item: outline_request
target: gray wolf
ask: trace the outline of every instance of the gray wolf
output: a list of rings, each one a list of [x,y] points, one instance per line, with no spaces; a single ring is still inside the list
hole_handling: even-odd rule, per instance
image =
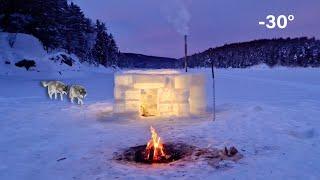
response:
[[[68,88],[68,86],[63,83],[59,81],[42,81],[41,83],[43,87],[47,87],[48,91],[48,94],[51,100],[52,98],[53,93],[55,95],[55,99],[57,99],[57,94],[60,94],[60,98],[62,102],[63,98],[63,95],[66,94],[67,94]]]
[[[77,103],[82,105],[83,103],[83,99],[86,97],[87,93],[87,92],[84,87],[83,87],[79,85],[72,85],[71,87],[70,85],[69,92],[69,97],[71,102],[74,103],[74,98],[77,98]]]

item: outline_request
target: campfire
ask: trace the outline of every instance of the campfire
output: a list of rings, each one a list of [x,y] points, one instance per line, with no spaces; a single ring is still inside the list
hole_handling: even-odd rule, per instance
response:
[[[147,164],[166,163],[172,163],[178,161],[185,161],[189,162],[201,160],[205,160],[211,165],[215,167],[219,167],[219,162],[226,160],[234,161],[235,162],[242,158],[242,156],[235,147],[221,149],[213,148],[199,148],[195,146],[179,142],[172,143],[168,143],[164,144],[155,129],[151,125],[150,130],[151,134],[151,138],[146,145],[142,145],[133,147],[127,149],[121,153],[115,153],[114,159],[118,161],[125,162],[130,162]]]
[[[168,163],[176,161],[185,157],[191,155],[191,154],[195,147],[182,143],[168,143],[166,144],[162,143],[161,139],[154,128],[151,125],[150,130],[151,134],[151,138],[146,145],[142,145],[133,147],[131,147],[120,154],[116,154],[115,158],[116,160],[133,162],[140,163],[150,164],[159,163]]]
[[[158,135],[155,129],[151,126],[150,129],[151,134],[151,138],[146,145],[134,147],[134,151],[128,151],[130,157],[132,156],[133,160],[137,162],[144,163],[152,164],[153,163],[167,163],[175,161],[182,158],[183,157],[187,154],[187,151],[183,151],[183,148],[181,148],[181,145],[170,144],[170,143],[165,145],[161,142],[161,138]],[[186,149],[188,149],[192,148],[190,145],[190,147]],[[132,155],[131,152],[135,152]]]
[[[150,128],[151,134],[151,138],[147,144],[147,146],[145,152],[145,159],[149,161],[158,162],[156,161],[161,161],[161,159],[165,159],[169,157],[165,155],[164,148],[164,147],[162,143],[161,144],[161,140],[157,133],[155,129],[151,126]]]

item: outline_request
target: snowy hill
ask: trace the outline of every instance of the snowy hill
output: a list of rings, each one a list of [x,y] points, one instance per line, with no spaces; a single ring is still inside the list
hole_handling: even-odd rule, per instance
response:
[[[61,74],[67,71],[78,71],[81,69],[85,68],[86,65],[81,64],[78,57],[72,54],[68,54],[62,51],[47,52],[43,47],[41,43],[38,39],[31,35],[19,33],[8,33],[0,32],[0,68],[1,72],[8,75],[13,74],[24,74],[27,72],[33,73],[38,72],[44,72],[48,73]],[[30,67],[25,67],[28,62]],[[10,46],[10,41],[12,43]]]

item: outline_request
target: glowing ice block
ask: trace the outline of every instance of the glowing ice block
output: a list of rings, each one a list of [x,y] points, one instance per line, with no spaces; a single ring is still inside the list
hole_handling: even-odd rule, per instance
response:
[[[153,70],[151,71],[132,71],[115,74],[115,79],[114,96],[115,102],[114,109],[114,113],[121,113],[134,112],[142,116],[187,116],[191,114],[194,115],[205,113],[207,104],[206,102],[205,79],[205,75],[198,73],[186,73],[173,70]]]

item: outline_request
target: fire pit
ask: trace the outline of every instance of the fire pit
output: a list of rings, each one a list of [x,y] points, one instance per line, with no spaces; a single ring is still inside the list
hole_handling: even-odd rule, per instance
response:
[[[155,129],[151,126],[150,128],[151,134],[151,138],[146,145],[142,145],[133,147],[131,147],[123,152],[122,154],[117,156],[116,159],[119,160],[123,160],[131,162],[144,163],[150,164],[155,163],[168,163],[176,161],[190,155],[195,148],[196,147],[188,145],[181,143],[173,143],[163,144]]]
[[[164,149],[165,156],[161,156],[155,159],[152,158],[155,156],[149,156],[149,158],[146,158],[148,152],[146,151],[147,145],[143,145],[132,147],[126,150],[121,154],[115,157],[116,160],[123,161],[138,163],[150,164],[155,163],[168,163],[177,161],[186,157],[190,156],[195,148],[194,146],[186,145],[188,144],[178,143],[170,143],[162,145],[167,148]]]
[[[191,161],[204,160],[214,167],[218,167],[219,163],[224,160],[229,160],[235,162],[242,158],[242,156],[235,147],[221,149],[221,150],[214,148],[206,148],[202,149],[195,146],[190,145],[183,143],[169,143],[163,144],[160,138],[154,128],[150,127],[151,134],[151,138],[146,145],[142,145],[128,148],[121,153],[115,153],[114,159],[121,162],[128,162],[144,164],[165,163],[170,163],[178,161],[178,160],[190,162]]]

